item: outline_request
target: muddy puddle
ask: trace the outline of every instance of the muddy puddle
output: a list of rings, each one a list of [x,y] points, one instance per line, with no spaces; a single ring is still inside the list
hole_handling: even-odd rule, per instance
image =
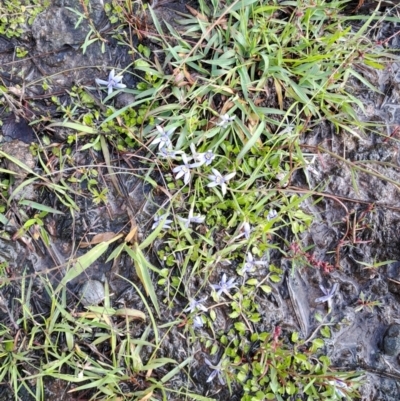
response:
[[[90,1],[90,10],[83,10],[79,0],[56,0],[38,14],[19,39],[0,35],[0,79],[10,92],[2,101],[2,151],[12,156],[15,162],[3,158],[2,166],[16,174],[9,193],[15,192],[14,200],[1,225],[0,266],[5,265],[12,284],[0,288],[0,323],[19,329],[20,305],[14,301],[22,296],[21,276],[29,277],[32,288],[31,306],[35,313],[47,315],[52,301],[38,277],[44,273],[55,286],[62,280],[68,261],[83,255],[100,240],[118,233],[128,234],[135,227],[139,243],[151,230],[156,212],[168,205],[168,196],[155,185],[164,181],[160,172],[152,172],[150,181],[145,179],[151,162],[140,148],[122,152],[110,151],[115,174],[110,174],[103,153],[94,147],[85,152],[76,149],[64,159],[55,153],[41,165],[29,149],[30,143],[61,146],[75,134],[69,128],[49,127],[48,122],[60,119],[68,106],[70,88],[76,86],[101,108],[106,93],[96,89],[94,77],[106,79],[109,65],[124,71],[124,84],[133,88],[141,79],[130,67],[135,58],[111,36],[105,34],[112,28],[100,0]],[[366,131],[338,132],[329,123],[322,123],[301,138],[302,149],[314,156],[306,169],[296,172],[286,190],[301,194],[308,188],[318,188],[302,205],[302,209],[314,217],[313,225],[300,238],[302,248],[311,248],[308,254],[301,253],[293,237],[287,259],[277,252],[271,252],[270,261],[285,271],[283,282],[273,285],[271,295],[258,299],[262,317],[260,331],[279,325],[288,331],[299,331],[305,339],[312,336],[318,325],[315,314],[326,315],[329,309],[333,337],[326,341],[326,353],[340,370],[366,370],[366,380],[361,389],[362,400],[400,400],[400,154],[400,63],[392,62],[382,71],[370,69],[363,72],[380,91],[375,93],[355,80],[349,81],[347,89],[364,103],[366,113],[358,110],[361,120],[372,122]],[[68,284],[68,303],[72,308],[99,303],[104,299],[105,283],[109,285],[114,304],[145,311],[147,306],[126,279],[140,285],[140,280],[131,259],[123,255],[108,263],[109,252]],[[159,330],[163,340],[158,356],[182,362],[194,353],[195,360],[191,368],[174,376],[169,382],[170,388],[182,388],[216,399],[241,400],[240,390],[234,388],[233,395],[217,382],[206,382],[211,372],[205,363],[201,344],[192,345],[178,327]],[[76,210],[72,215],[60,198],[45,191],[47,183],[23,185],[34,173],[42,177],[75,178],[68,183]],[[26,214],[33,218],[36,212],[27,204],[21,208],[16,204],[21,199],[47,205],[61,214],[50,214],[26,233],[21,233],[21,222]],[[370,33],[372,41],[383,42],[390,49],[399,49],[400,23],[384,23]],[[90,399],[88,391],[76,399],[67,393],[71,386],[60,380],[48,380],[46,384],[46,400]],[[161,301],[160,327],[173,320],[187,305],[187,300],[176,297],[172,311]],[[171,21],[175,12],[186,11],[184,1],[169,5],[160,0],[154,9],[160,17]],[[88,187],[92,178],[108,189],[106,204],[96,204]],[[227,331],[231,323],[226,309],[218,308],[214,330]],[[94,40],[83,53],[81,48],[92,28],[104,34],[108,41]],[[132,94],[122,93],[114,98],[115,104],[122,107],[134,101]],[[1,400],[16,399],[8,384],[1,384],[0,391]],[[155,243],[150,258],[159,269],[165,267],[155,251],[163,246]],[[47,247],[40,236],[41,223],[50,234]],[[138,322],[132,335],[139,339],[146,327]],[[335,291],[329,303],[315,301],[331,292]],[[76,26],[79,14],[87,12],[89,17]],[[168,373],[168,366],[157,369],[158,378]],[[139,388],[140,383],[126,383],[127,391]],[[30,167],[30,174],[18,166],[18,159]],[[25,401],[32,399],[31,395],[21,393],[18,398]],[[156,289],[160,301],[166,297],[163,289]],[[28,50],[27,57],[17,58],[16,53]],[[226,270],[222,268],[214,273],[216,278]],[[54,97],[58,98],[59,108],[50,100]],[[2,174],[1,180],[9,180],[8,174]],[[259,269],[261,278],[268,270]],[[207,328],[199,331],[208,337]],[[192,282],[193,290],[200,283]],[[365,6],[359,11],[371,11]]]

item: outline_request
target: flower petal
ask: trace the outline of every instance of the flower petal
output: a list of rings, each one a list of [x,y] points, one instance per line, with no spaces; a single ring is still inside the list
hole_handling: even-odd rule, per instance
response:
[[[205,216],[192,216],[194,217],[190,218],[190,221],[194,223],[200,224],[204,222],[205,220]]]
[[[236,172],[235,172],[228,174],[224,176],[224,180],[227,181],[228,181],[236,175]]]
[[[324,287],[321,285],[319,285],[319,286],[321,290],[325,295],[329,295],[329,291]]]
[[[221,188],[223,196],[225,196],[227,191],[227,187],[225,183],[222,183],[221,186]]]
[[[115,75],[115,69],[112,69],[109,74],[108,79],[109,82],[113,80]]]
[[[213,370],[213,371],[208,378],[206,382],[207,382],[207,383],[212,381],[214,379],[218,372],[217,370]]]
[[[191,177],[190,172],[186,172],[184,176],[184,184],[187,185],[190,181]]]
[[[322,297],[320,297],[316,299],[315,300],[316,303],[322,303],[326,302],[330,300],[332,296],[330,295],[326,295]]]
[[[102,85],[106,86],[108,85],[108,81],[106,81],[96,78],[95,81],[98,85]]]
[[[212,172],[214,173],[215,177],[222,177],[221,173],[217,170],[214,168],[212,168]]]
[[[175,175],[175,179],[178,179],[182,177],[185,173],[184,171],[180,170],[176,176]]]

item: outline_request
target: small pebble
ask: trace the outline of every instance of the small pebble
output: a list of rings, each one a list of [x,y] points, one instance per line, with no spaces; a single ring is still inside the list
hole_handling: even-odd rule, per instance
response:
[[[81,301],[84,306],[97,305],[104,300],[105,295],[104,286],[100,281],[94,280],[88,280],[82,287],[80,291],[80,295]]]
[[[400,352],[400,325],[398,324],[392,324],[387,330],[384,335],[383,342],[383,349],[385,354],[389,356],[393,356],[399,354]]]

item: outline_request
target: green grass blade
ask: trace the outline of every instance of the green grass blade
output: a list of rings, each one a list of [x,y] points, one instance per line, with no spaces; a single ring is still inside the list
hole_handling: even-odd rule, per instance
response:
[[[49,125],[48,127],[57,127],[70,128],[76,131],[91,134],[95,134],[98,132],[95,129],[78,123],[70,122],[64,121],[66,122],[56,122]]]
[[[240,152],[237,157],[237,162],[239,162],[248,152],[256,143],[259,139],[265,128],[265,122],[261,121],[255,132],[253,134],[251,138],[245,145]]]
[[[29,200],[22,200],[18,203],[21,205],[27,206],[38,210],[46,212],[55,214],[64,215],[64,213],[49,206],[43,205],[33,201]]]
[[[136,271],[139,277],[148,296],[150,297],[159,317],[160,315],[160,311],[158,302],[154,287],[151,279],[149,270],[152,269],[158,270],[148,262],[146,258],[137,244],[135,244],[133,251],[129,246],[125,245],[124,249],[132,259],[135,263]]]

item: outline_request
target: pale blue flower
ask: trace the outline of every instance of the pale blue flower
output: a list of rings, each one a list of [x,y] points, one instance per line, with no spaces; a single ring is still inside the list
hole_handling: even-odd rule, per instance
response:
[[[251,252],[248,252],[246,256],[245,263],[243,268],[242,273],[255,271],[254,270],[258,267],[256,266],[263,266],[267,264],[267,262],[262,261],[258,261],[254,260],[253,256]]]
[[[220,116],[221,121],[215,125],[222,127],[222,128],[226,128],[235,118],[235,116],[230,117],[228,114],[225,114]]]
[[[244,222],[243,225],[242,229],[244,237],[246,238],[244,239],[249,239],[250,237],[251,227],[249,223],[248,222]]]
[[[229,292],[231,289],[235,287],[235,279],[233,278],[227,280],[227,277],[225,273],[224,273],[221,280],[218,284],[211,285],[211,286],[216,292],[218,297],[220,297],[222,293],[223,293],[229,296]]]
[[[212,381],[215,377],[218,377],[218,379],[221,385],[224,385],[225,383],[223,376],[222,360],[220,361],[218,365],[214,365],[206,358],[205,357],[205,362],[212,371],[212,372],[208,378],[207,381],[207,383]]]
[[[222,176],[220,172],[216,169],[212,169],[213,175],[209,175],[208,178],[212,181],[206,186],[210,187],[221,186],[221,188],[223,196],[225,195],[227,190],[227,186],[226,184],[229,180],[235,176],[236,172],[231,173],[224,176]]]
[[[342,398],[346,398],[347,397],[344,391],[349,390],[349,386],[343,381],[335,378],[334,381],[329,381],[329,385],[330,384],[335,388],[335,392],[338,396]]]
[[[108,96],[112,93],[114,89],[121,89],[126,88],[126,85],[119,83],[122,81],[123,77],[122,75],[116,76],[115,75],[115,71],[114,69],[110,71],[107,82],[103,80],[96,78],[95,80],[98,85],[106,86],[108,89]]]
[[[210,150],[205,151],[207,152],[201,153],[197,153],[193,144],[190,145],[190,146],[193,156],[193,158],[199,162],[199,165],[210,165],[215,158],[215,154]]]
[[[276,210],[274,209],[272,209],[268,212],[267,219],[269,221],[273,219],[278,216],[278,214]]]
[[[159,134],[151,143],[151,145],[155,145],[158,144],[159,150],[160,150],[165,147],[170,148],[172,147],[172,143],[170,137],[175,130],[177,128],[173,128],[167,131],[164,130],[163,127],[157,125],[156,128]]]
[[[205,220],[205,216],[198,215],[196,216],[193,215],[193,210],[191,209],[187,218],[184,218],[180,216],[177,216],[180,221],[184,222],[185,227],[189,227],[190,223],[194,223],[199,224],[203,223]]]
[[[175,160],[178,158],[176,157],[180,155],[184,152],[180,151],[176,151],[170,148],[162,147],[160,151],[160,152],[157,153],[160,157],[173,159]]]
[[[182,156],[182,160],[184,164],[176,167],[172,170],[175,173],[177,173],[175,177],[177,179],[184,177],[184,184],[186,185],[190,182],[191,176],[191,168],[193,168],[199,166],[199,163],[197,163],[189,164],[189,160],[187,156],[184,153]]]
[[[246,240],[250,239],[251,228],[250,224],[246,221],[244,222],[243,222],[239,228],[240,234],[235,237],[235,239],[238,239],[244,236]]]
[[[199,328],[203,327],[204,323],[203,322],[202,317],[197,315],[193,319],[193,327],[195,328]]]
[[[321,290],[325,295],[316,299],[315,300],[316,303],[319,303],[330,302],[336,291],[338,287],[338,283],[335,283],[330,290],[328,289],[327,289],[321,285],[319,286]]]
[[[206,165],[210,165],[215,158],[215,154],[210,150],[207,150],[207,151],[203,153],[199,153],[197,157],[197,160],[201,163]]]
[[[159,215],[154,216],[154,222],[151,228],[152,229],[154,229],[158,227],[162,222],[162,221],[165,217],[169,217],[164,214],[164,215],[157,216]],[[162,229],[169,229],[171,228],[170,225],[173,221],[166,218],[166,219],[163,223]]]
[[[184,308],[184,312],[188,312],[190,313],[201,310],[201,311],[206,312],[207,312],[208,309],[202,304],[206,301],[207,297],[205,297],[199,300],[191,299],[190,298],[189,305],[185,310]]]

